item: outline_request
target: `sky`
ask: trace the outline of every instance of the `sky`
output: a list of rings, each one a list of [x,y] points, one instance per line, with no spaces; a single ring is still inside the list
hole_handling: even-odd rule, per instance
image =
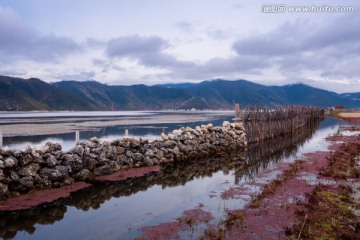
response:
[[[356,0],[201,0],[23,0],[0,0],[0,75],[28,78],[35,77],[47,82],[54,82],[64,80],[94,80],[111,85],[120,85],[198,82],[219,78],[230,80],[244,79],[266,85],[280,85],[302,83],[339,93],[350,92],[360,92],[360,1]]]

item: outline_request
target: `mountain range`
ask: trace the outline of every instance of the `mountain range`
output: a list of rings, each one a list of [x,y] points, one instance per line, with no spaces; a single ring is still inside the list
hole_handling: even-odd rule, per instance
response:
[[[342,105],[348,108],[360,108],[360,93],[354,93],[340,94],[316,88],[303,84],[296,84],[281,86],[267,86],[244,80],[231,81],[219,79],[197,83],[163,84],[151,86],[144,85],[120,86],[112,86],[94,81],[64,81],[52,83],[47,83],[36,78],[24,79],[5,76],[0,76],[0,111],[58,110],[82,111],[103,110],[139,110],[194,109],[232,109],[234,104],[239,102],[241,106],[253,105],[268,106],[291,104],[310,105],[322,107],[328,107],[338,105]]]

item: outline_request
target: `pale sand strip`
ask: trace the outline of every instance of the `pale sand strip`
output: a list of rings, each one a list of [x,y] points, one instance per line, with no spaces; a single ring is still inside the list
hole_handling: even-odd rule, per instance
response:
[[[12,119],[13,120],[5,119],[0,119],[0,130],[4,136],[23,136],[40,135],[57,134],[74,132],[76,130],[84,131],[85,130],[98,130],[97,127],[103,127],[120,125],[124,125],[128,126],[142,124],[156,124],[179,123],[193,122],[211,120],[221,115],[228,116],[232,115],[232,113],[226,112],[220,113],[222,112],[210,113],[205,112],[202,114],[189,114],[189,113],[182,115],[178,114],[170,115],[166,115],[158,114],[160,115],[127,117],[116,119],[109,117],[105,117],[99,121],[99,118],[56,118],[56,123],[54,118],[48,119]],[[159,129],[159,136],[161,133],[161,129]],[[58,121],[64,121],[59,123]]]
[[[355,111],[353,112],[340,112],[339,115],[340,117],[347,118],[360,118],[360,111],[356,112]]]

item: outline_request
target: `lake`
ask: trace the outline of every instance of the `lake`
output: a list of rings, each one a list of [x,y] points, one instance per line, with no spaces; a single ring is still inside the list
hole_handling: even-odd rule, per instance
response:
[[[50,204],[23,211],[0,213],[0,237],[12,239],[133,239],[142,235],[141,227],[150,226],[173,221],[182,215],[184,211],[196,208],[201,205],[203,210],[210,212],[214,217],[212,223],[216,224],[223,219],[228,209],[242,209],[251,199],[251,194],[257,193],[261,190],[253,183],[260,182],[265,182],[275,178],[278,172],[272,170],[278,164],[304,158],[301,154],[326,149],[328,144],[323,138],[336,132],[341,124],[346,125],[341,121],[327,117],[320,125],[313,129],[303,129],[288,137],[250,145],[248,151],[245,156],[235,152],[223,157],[204,159],[199,159],[190,164],[165,167],[162,171],[150,174],[141,178],[112,183],[100,183],[72,194],[69,198],[58,200]],[[15,117],[14,125],[29,124],[62,124],[68,126],[72,124],[77,128],[81,128],[81,139],[86,139],[94,136],[104,139],[112,139],[124,136],[125,129],[129,129],[130,136],[135,136],[155,138],[159,136],[163,128],[168,132],[183,126],[194,126],[211,122],[215,125],[220,125],[224,120],[232,121],[233,117],[232,112],[218,113],[178,113],[158,112],[144,114],[127,116],[123,115],[102,117],[87,116],[80,119],[76,116],[56,116],[39,117],[35,115],[23,118]],[[42,144],[48,140],[60,142],[67,149],[74,145],[74,133],[68,133],[46,134],[34,136],[9,136],[4,138],[4,145],[11,147],[23,147],[24,143],[32,145]],[[221,196],[225,191],[234,186],[249,188],[249,194],[244,194],[235,199],[225,199]],[[140,118],[147,119],[145,123],[100,126],[96,123],[103,121],[110,123],[122,121],[126,118],[130,121],[134,118]],[[196,239],[202,231],[203,226],[198,228],[182,232],[178,239]],[[10,126],[9,122],[4,117],[2,124]],[[184,121],[184,119],[194,119],[194,121]],[[92,121],[97,126],[89,126]]]
[[[50,112],[41,113],[0,113],[0,130],[3,134],[3,145],[12,149],[23,149],[28,145],[32,147],[43,145],[49,141],[61,144],[66,152],[75,145],[75,131],[80,131],[80,140],[87,140],[92,137],[96,137],[105,140],[112,140],[124,137],[126,128],[130,137],[140,137],[152,139],[159,139],[163,128],[167,134],[168,133],[183,126],[194,127],[203,124],[213,123],[215,125],[221,125],[224,120],[229,121],[233,121],[234,117],[234,113],[230,111],[178,112],[159,111],[157,112],[143,112],[138,111],[134,112]]]

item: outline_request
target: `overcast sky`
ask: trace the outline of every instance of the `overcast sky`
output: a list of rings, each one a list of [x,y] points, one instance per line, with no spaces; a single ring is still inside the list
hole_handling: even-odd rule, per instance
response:
[[[86,0],[0,0],[0,74],[25,78],[36,77],[48,82],[66,80],[95,80],[112,85],[128,85],[141,83],[149,85],[160,83],[193,82],[221,78],[230,80],[243,79],[267,85],[281,85],[301,82],[313,86],[337,92],[360,92],[360,0],[301,0],[190,0]],[[313,6],[333,7],[344,6],[355,7],[353,12],[290,12],[290,6]],[[285,4],[285,9],[280,13],[268,13],[270,7],[264,4]]]

